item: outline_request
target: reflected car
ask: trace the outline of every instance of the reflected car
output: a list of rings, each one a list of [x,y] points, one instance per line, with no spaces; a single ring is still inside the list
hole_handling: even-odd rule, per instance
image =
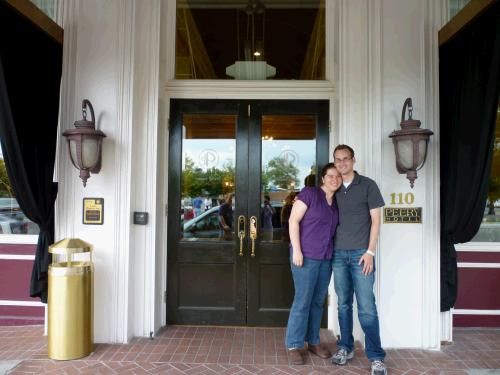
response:
[[[30,221],[21,210],[15,198],[3,197],[0,200],[0,234],[33,234],[35,235],[39,233],[39,229],[38,225]]]
[[[16,215],[16,217],[12,217],[11,215],[0,213],[0,234],[26,234],[28,231],[28,225],[29,221],[22,215]]]
[[[220,206],[215,206],[197,216],[189,220],[183,224],[183,237],[187,239],[190,238],[219,238],[220,236],[219,216],[218,212]]]
[[[183,239],[216,239],[220,238],[220,233],[219,216],[218,212],[220,206],[215,206],[204,212],[198,216],[183,223]],[[281,240],[282,234],[282,230],[280,220],[280,214],[282,207],[281,201],[280,203],[272,204],[276,211],[275,215],[273,217],[273,240]],[[263,221],[261,217],[259,221]],[[259,231],[263,230],[259,227]]]

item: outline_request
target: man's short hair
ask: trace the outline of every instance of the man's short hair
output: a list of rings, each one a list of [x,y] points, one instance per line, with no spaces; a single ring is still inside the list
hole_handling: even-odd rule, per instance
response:
[[[343,144],[338,144],[334,150],[333,154],[340,150],[346,150],[351,154],[351,158],[353,158],[355,155],[354,151],[350,146]]]

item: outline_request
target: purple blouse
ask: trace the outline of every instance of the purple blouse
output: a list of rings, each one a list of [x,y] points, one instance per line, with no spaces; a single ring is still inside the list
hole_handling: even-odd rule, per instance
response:
[[[326,193],[319,187],[304,187],[297,197],[297,198],[307,205],[307,210],[299,224],[300,230],[300,239],[303,257],[320,260],[327,259],[331,259],[333,254],[333,239],[339,220],[339,215],[337,205],[334,198],[332,205],[329,207],[326,197]]]

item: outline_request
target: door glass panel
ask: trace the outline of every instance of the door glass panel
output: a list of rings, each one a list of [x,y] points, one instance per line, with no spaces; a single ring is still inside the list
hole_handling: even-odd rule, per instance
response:
[[[264,115],[262,119],[262,158],[261,181],[261,221],[260,240],[266,242],[285,242],[289,243],[288,220],[293,202],[296,195],[304,186],[314,186],[316,178],[316,117],[309,115]]]
[[[251,80],[280,79],[325,80],[325,0],[281,1],[261,0],[219,1],[192,0],[177,0],[176,25],[175,79],[228,79]]]
[[[213,241],[231,241],[234,237],[234,224],[233,215],[235,200],[234,194],[235,158],[235,143],[236,115],[188,114],[183,115],[182,167],[180,216],[181,224],[181,240],[186,241],[208,240]]]

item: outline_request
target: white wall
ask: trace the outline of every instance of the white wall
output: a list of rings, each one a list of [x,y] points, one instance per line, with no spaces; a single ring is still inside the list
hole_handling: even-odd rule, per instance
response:
[[[61,101],[61,133],[81,117],[80,105],[83,98],[91,99],[98,118],[98,127],[106,133],[101,173],[90,178],[84,190],[76,170],[69,164],[65,147],[59,150],[57,175],[60,183],[57,205],[56,238],[79,237],[95,245],[95,337],[97,342],[125,342],[132,336],[147,336],[165,321],[165,309],[162,300],[166,277],[166,245],[164,207],[166,195],[168,99],[172,97],[235,97],[239,82],[201,82],[189,83],[167,82],[173,71],[173,1],[102,0],[66,0],[61,2],[61,22],[65,30],[64,68]],[[446,18],[445,0],[327,0],[328,12],[338,19],[338,27],[329,25],[328,76],[338,78],[337,90],[332,82],[267,82],[264,90],[260,84],[245,83],[245,98],[311,98],[332,100],[332,149],[338,141],[355,147],[358,161],[356,169],[379,182],[386,203],[390,203],[390,193],[410,192],[408,180],[396,172],[393,147],[387,135],[399,126],[401,108],[406,97],[413,97],[415,117],[437,134],[431,140],[430,157],[414,185],[415,206],[423,208],[423,224],[384,224],[382,229],[377,267],[377,293],[383,344],[387,347],[439,348],[440,334],[439,313],[438,180],[437,31]],[[82,197],[104,197],[105,213],[104,226],[86,226],[81,224]],[[130,223],[133,210],[149,212],[149,225],[137,226]],[[329,311],[331,328],[335,328],[335,308],[333,304]],[[338,45],[337,52],[330,47]]]
[[[130,335],[129,298],[132,294],[129,281],[130,215],[130,174],[132,115],[131,97],[132,87],[131,73],[133,64],[131,60],[132,44],[129,36],[133,25],[130,16],[133,12],[133,3],[129,1],[70,0],[59,3],[59,20],[65,30],[61,95],[61,113],[60,132],[73,126],[74,121],[81,118],[81,100],[87,98],[92,102],[97,118],[97,127],[107,135],[103,143],[103,159],[101,172],[97,175],[92,175],[84,189],[75,169],[70,164],[63,138],[59,141],[57,176],[59,183],[59,191],[56,210],[56,239],[68,237],[79,237],[94,245],[95,280],[94,297],[94,335],[96,342],[125,342]],[[84,197],[104,197],[104,224],[100,226],[82,225],[82,201]]]
[[[357,155],[357,169],[378,182],[387,205],[391,205],[391,193],[413,193],[416,201],[410,206],[423,208],[423,224],[382,224],[378,253],[376,292],[380,319],[382,343],[386,347],[406,347],[439,348],[441,335],[439,328],[439,241],[438,124],[437,32],[446,19],[446,1],[423,0],[340,0],[339,101],[339,142],[353,145]],[[399,127],[403,102],[408,97],[413,98],[414,118],[422,120],[422,126],[434,130],[427,162],[412,190],[404,175],[397,175],[393,145],[388,135]],[[358,328],[357,339],[363,339]]]

